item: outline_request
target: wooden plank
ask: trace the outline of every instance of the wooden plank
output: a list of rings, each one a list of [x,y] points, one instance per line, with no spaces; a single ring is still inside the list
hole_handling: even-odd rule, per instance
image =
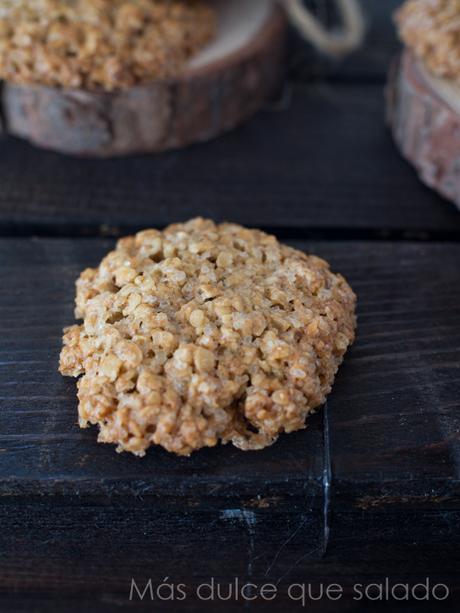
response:
[[[273,448],[253,456],[251,473],[246,472],[247,457],[231,446],[196,454],[191,463],[157,448],[143,460],[129,454],[117,455],[112,447],[96,445],[94,429],[83,431],[76,426],[75,380],[61,377],[57,370],[62,328],[73,322],[74,282],[80,271],[92,263],[96,263],[109,248],[109,241],[74,240],[3,240],[0,244],[0,279],[9,289],[2,296],[0,304],[2,342],[0,352],[0,445],[2,456],[0,471],[0,492],[14,495],[16,487],[31,487],[29,494],[64,491],[69,483],[73,492],[75,480],[80,480],[79,490],[94,492],[94,479],[111,494],[112,479],[134,493],[161,490],[161,495],[188,493],[199,485],[202,494],[219,489],[230,490],[236,482],[251,490],[257,482],[261,494],[269,475],[271,484],[279,480],[281,488],[287,477],[302,480],[311,480],[313,490],[321,480],[323,465],[321,418],[317,418],[306,448],[303,436],[281,443],[286,448],[273,455]]]
[[[442,200],[419,182],[414,171],[399,155],[384,124],[383,94],[381,85],[356,86],[323,82],[297,87],[289,104],[280,112],[263,112],[239,129],[211,143],[156,157],[143,157],[101,161],[68,158],[36,150],[13,139],[0,143],[0,233],[38,234],[117,233],[150,225],[162,225],[200,215],[232,220],[253,226],[276,227],[287,234],[317,237],[460,237],[460,218],[454,206]]]
[[[0,244],[1,315],[0,380],[0,450],[1,536],[0,590],[58,599],[87,598],[105,607],[107,597],[126,604],[131,577],[160,583],[166,575],[193,587],[211,577],[252,579],[259,584],[273,580],[285,597],[288,584],[298,581],[336,580],[348,588],[359,579],[369,582],[384,575],[416,582],[428,575],[458,589],[458,522],[460,518],[459,437],[460,357],[458,264],[460,260],[460,244],[449,244],[295,241],[294,245],[324,256],[349,279],[359,296],[359,336],[340,372],[327,407],[312,418],[306,431],[282,437],[276,445],[262,452],[245,454],[229,446],[202,451],[186,460],[154,449],[143,459],[116,454],[112,447],[95,444],[96,430],[80,431],[76,426],[75,382],[60,377],[56,370],[62,327],[72,321],[73,281],[83,267],[96,264],[113,242],[99,239],[1,239]]]
[[[460,317],[456,303],[460,295],[457,279],[460,250],[459,244],[327,243],[292,242],[297,246],[323,255],[349,279],[359,298],[359,337],[339,375],[335,393],[329,401],[332,457],[335,478],[362,483],[413,481],[414,471],[425,479],[459,479],[460,451],[458,444],[460,375]],[[2,239],[0,246],[0,281],[8,290],[2,294],[0,303],[2,344],[0,351],[0,422],[3,459],[0,469],[0,487],[12,488],[12,477],[35,484],[45,475],[47,483],[39,487],[50,487],[51,480],[95,479],[154,480],[176,493],[183,467],[189,483],[191,466],[197,480],[231,485],[234,480],[251,485],[254,481],[298,479],[320,480],[324,467],[321,419],[316,419],[314,431],[283,438],[277,445],[260,453],[244,454],[231,447],[203,451],[186,460],[156,449],[144,459],[114,454],[111,447],[94,444],[95,430],[80,431],[75,424],[75,381],[60,376],[57,369],[62,327],[73,322],[74,281],[81,269],[98,262],[112,244],[109,240]],[[249,476],[244,469],[250,456],[252,469]],[[297,455],[303,461],[291,462]]]
[[[335,393],[329,402],[331,421],[331,443],[334,475],[338,480],[365,482],[398,482],[413,483],[417,479],[459,480],[460,476],[460,316],[457,303],[460,293],[453,283],[458,274],[460,246],[451,244],[402,244],[398,245],[355,243],[349,253],[344,253],[344,245],[327,245],[326,254],[351,282],[359,298],[359,334],[337,382]]]

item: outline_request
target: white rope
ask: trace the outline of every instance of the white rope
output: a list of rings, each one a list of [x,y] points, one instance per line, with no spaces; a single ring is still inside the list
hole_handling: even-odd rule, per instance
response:
[[[339,10],[343,24],[341,30],[328,31],[304,5],[302,0],[281,0],[293,25],[299,30],[300,34],[318,50],[329,55],[339,57],[350,53],[361,45],[365,34],[365,24],[363,14],[357,0],[335,0]]]

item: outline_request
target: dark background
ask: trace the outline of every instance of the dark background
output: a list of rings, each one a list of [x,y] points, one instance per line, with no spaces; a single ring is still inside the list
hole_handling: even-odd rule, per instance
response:
[[[459,441],[460,369],[460,215],[456,208],[423,186],[395,148],[384,122],[384,85],[389,64],[399,48],[389,13],[399,2],[363,0],[369,29],[365,47],[342,63],[317,58],[294,34],[289,41],[288,80],[277,98],[247,124],[211,143],[159,156],[99,161],[63,157],[9,138],[0,143],[0,516],[0,611],[157,611],[159,602],[128,603],[131,580],[185,582],[190,590],[212,577],[224,584],[237,577],[257,584],[276,583],[280,593],[270,610],[303,610],[286,596],[292,583],[339,583],[349,595],[355,583],[432,581],[446,583],[452,593],[444,608],[453,611],[459,599],[460,446]],[[95,445],[96,430],[80,431],[76,423],[75,383],[56,373],[62,327],[73,322],[73,282],[84,267],[95,266],[119,234],[149,226],[158,227],[198,215],[269,229],[289,243],[327,258],[350,282],[358,295],[359,338],[347,357],[326,407],[311,418],[307,431],[281,437],[275,446],[253,455],[228,447],[201,451],[189,459],[177,458],[155,448],[143,459],[116,454],[110,446]],[[337,611],[438,611],[443,607],[436,602],[357,602],[345,597],[338,602],[309,603],[306,610]],[[203,605],[191,599],[169,605],[171,610],[203,610]],[[208,604],[209,610],[240,610],[241,603]]]

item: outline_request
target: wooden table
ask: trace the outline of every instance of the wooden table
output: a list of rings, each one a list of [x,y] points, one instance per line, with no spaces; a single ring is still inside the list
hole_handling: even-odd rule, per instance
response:
[[[164,581],[186,585],[187,600],[160,603],[163,611],[238,610],[249,602],[199,602],[192,592],[203,582],[251,581],[250,597],[265,583],[276,584],[277,596],[269,605],[259,598],[252,604],[262,610],[306,610],[287,593],[294,583],[338,583],[345,592],[339,601],[306,602],[309,609],[325,611],[414,610],[453,610],[459,600],[460,444],[460,213],[419,183],[412,169],[399,157],[384,126],[383,87],[388,61],[397,47],[388,13],[398,2],[365,2],[371,26],[368,47],[340,66],[327,66],[327,77],[311,79],[312,69],[298,43],[293,45],[291,83],[281,98],[240,129],[212,143],[156,157],[100,161],[71,159],[33,149],[15,140],[0,143],[0,339],[0,579],[1,611],[159,611],[158,599],[129,602],[132,577],[142,589],[150,578],[154,589]],[[323,256],[347,277],[358,295],[359,332],[326,406],[311,419],[307,431],[281,437],[277,445],[258,453],[243,453],[229,446],[202,451],[185,460],[155,448],[143,459],[116,454],[111,446],[96,445],[96,430],[80,431],[76,423],[75,383],[56,373],[62,327],[73,321],[73,283],[82,268],[95,264],[113,244],[113,237],[137,229],[190,218],[198,214],[269,229],[291,244]],[[355,583],[417,583],[426,579],[449,586],[449,600],[412,603],[353,601]],[[324,73],[324,61],[315,70]]]

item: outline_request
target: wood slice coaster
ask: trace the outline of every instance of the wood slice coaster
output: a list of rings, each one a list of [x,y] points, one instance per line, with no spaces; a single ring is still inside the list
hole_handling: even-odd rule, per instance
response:
[[[388,119],[396,142],[404,157],[415,166],[422,181],[448,199],[453,201],[460,209],[460,87],[450,81],[432,76],[412,53],[406,50],[395,64],[391,72],[387,91]]]
[[[182,74],[173,79],[164,80],[114,93],[59,89],[40,86],[21,86],[5,83],[3,87],[3,112],[5,129],[10,134],[24,138],[41,147],[71,154],[107,157],[117,155],[159,151],[182,147],[195,142],[208,140],[231,129],[258,110],[279,84],[282,77],[286,20],[284,13],[274,2],[263,0],[215,0],[218,17],[218,32],[215,40],[192,59]]]

